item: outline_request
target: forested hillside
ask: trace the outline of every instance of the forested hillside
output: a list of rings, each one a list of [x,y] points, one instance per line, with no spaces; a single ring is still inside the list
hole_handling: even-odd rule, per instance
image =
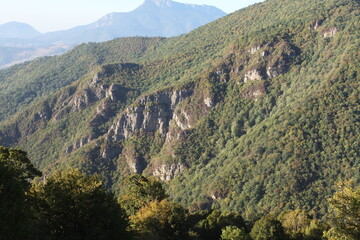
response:
[[[301,209],[317,217],[328,216],[328,198],[333,195],[335,182],[351,179],[358,185],[360,181],[360,117],[359,54],[360,40],[359,21],[360,5],[358,0],[270,0],[244,9],[176,38],[125,38],[97,44],[84,44],[61,56],[40,59],[0,71],[0,145],[25,149],[36,167],[46,174],[69,167],[76,168],[88,174],[99,174],[106,186],[119,195],[123,192],[123,181],[133,173],[157,177],[165,183],[170,199],[194,211],[212,208],[237,211],[246,219],[254,220],[268,213],[278,214],[287,209]]]
[[[268,214],[255,221],[246,221],[239,212],[231,211],[223,212],[217,209],[213,209],[198,211],[190,211],[181,205],[170,200],[163,187],[163,183],[153,177],[147,178],[140,175],[133,175],[125,179],[121,195],[116,199],[112,193],[105,189],[103,183],[98,176],[86,175],[78,170],[58,171],[50,176],[44,175],[33,166],[23,150],[0,147],[0,181],[1,185],[0,198],[0,239],[37,239],[41,240],[64,239],[96,239],[117,240],[121,239],[156,240],[232,240],[236,239],[248,240],[273,239],[277,240],[326,239],[341,239],[358,240],[360,235],[359,224],[359,213],[360,187],[353,188],[354,181],[340,182],[336,193],[329,201],[331,208],[332,215],[326,222],[314,218],[303,210],[285,210],[280,215]]]

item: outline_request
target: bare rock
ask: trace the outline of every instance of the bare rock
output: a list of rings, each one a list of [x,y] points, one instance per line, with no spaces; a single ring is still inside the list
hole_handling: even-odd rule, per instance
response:
[[[181,128],[181,130],[186,130],[191,128],[192,127],[190,123],[190,117],[182,108],[181,111],[179,113],[175,113],[173,114],[173,118],[177,125],[177,126]]]
[[[97,100],[97,94],[93,94],[95,93],[90,89],[85,89],[80,93],[75,96],[70,102],[71,107],[72,105],[72,110],[76,112],[76,111],[80,111],[82,110]]]
[[[168,182],[175,178],[178,175],[185,169],[184,165],[180,163],[175,163],[171,164],[163,164],[153,170],[153,175],[160,178],[163,181]]]
[[[287,72],[288,70],[288,65],[286,64],[275,64],[269,67],[268,67],[266,72],[268,77],[269,78],[271,79]]]
[[[249,53],[254,54],[258,52],[260,50],[262,46],[261,45],[257,45],[248,50]]]
[[[71,154],[69,153],[73,152],[78,149],[84,146],[93,140],[94,138],[91,134],[90,136],[84,137],[81,138],[77,140],[74,144],[67,147],[66,148],[65,153],[67,154]]]
[[[249,98],[255,101],[256,101],[262,96],[266,94],[266,90],[264,85],[262,84],[258,84],[260,85],[250,86],[246,88],[246,89],[242,91],[241,96],[247,98]]]
[[[126,109],[120,116],[117,121],[113,124],[108,133],[108,139],[117,140],[129,138],[129,137],[138,132],[153,133],[158,131],[165,136],[169,128],[169,123],[173,116],[174,108],[182,101],[192,95],[193,91],[191,90],[175,90],[173,91],[166,91],[158,92],[154,94],[142,97],[135,105]]]
[[[321,26],[324,20],[318,20],[316,21],[311,24],[310,25],[309,29],[316,30]]]
[[[214,102],[213,102],[212,98],[208,97],[206,98],[204,98],[204,104],[208,107],[210,108],[214,106]]]
[[[244,80],[243,78],[244,83],[246,83],[250,81],[261,80],[263,80],[263,77],[261,73],[258,69],[253,69],[255,70],[251,70],[245,73]]]
[[[337,34],[338,30],[336,27],[331,27],[333,28],[330,28],[324,31],[323,33],[323,37],[326,38],[331,38],[335,36]]]
[[[147,164],[144,158],[137,153],[134,148],[128,146],[124,148],[122,152],[122,155],[125,159],[131,171],[136,174],[141,174],[144,170],[146,168]]]
[[[166,133],[166,138],[165,142],[168,144],[170,144],[175,141],[179,140],[183,135],[184,134],[183,130],[182,130],[178,127],[171,127],[167,134]],[[170,121],[170,126],[173,125],[172,121],[171,123]]]

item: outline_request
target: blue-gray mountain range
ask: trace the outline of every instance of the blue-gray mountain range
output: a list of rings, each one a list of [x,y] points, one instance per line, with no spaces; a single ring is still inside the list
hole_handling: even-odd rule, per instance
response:
[[[143,4],[131,12],[119,13],[111,13],[103,17],[97,21],[88,25],[80,26],[67,30],[52,32],[41,34],[28,24],[23,23],[11,22],[6,24],[0,25],[0,68],[6,67],[21,62],[33,59],[40,56],[61,54],[76,45],[85,42],[98,42],[110,40],[120,37],[143,36],[150,36],[171,37],[187,33],[196,28],[222,17],[226,15],[226,13],[215,7],[204,5],[183,4],[169,0],[145,0]]]

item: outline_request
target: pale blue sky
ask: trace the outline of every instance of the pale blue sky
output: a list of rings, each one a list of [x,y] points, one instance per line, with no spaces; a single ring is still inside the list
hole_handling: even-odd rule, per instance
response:
[[[93,22],[105,15],[112,12],[128,12],[134,9],[138,6],[142,4],[145,0],[1,0],[0,7],[0,24],[12,21],[24,22],[31,25],[40,32],[45,32],[71,28],[75,26],[88,24]],[[260,2],[263,0],[175,0],[173,1],[195,4],[203,4],[215,6],[228,13],[230,13],[244,7],[254,3]]]

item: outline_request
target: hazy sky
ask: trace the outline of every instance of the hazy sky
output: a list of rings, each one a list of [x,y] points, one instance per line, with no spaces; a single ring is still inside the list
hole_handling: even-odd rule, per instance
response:
[[[142,4],[145,0],[1,0],[0,7],[0,24],[6,23],[11,21],[24,22],[29,24],[39,31],[42,32],[54,31],[64,29],[68,29],[75,26],[88,24],[93,22],[105,15],[112,12],[128,12],[134,9],[138,6]],[[263,0],[173,0],[179,2],[197,4],[203,4],[215,6],[228,13],[230,13],[244,7],[254,3],[260,2]]]

